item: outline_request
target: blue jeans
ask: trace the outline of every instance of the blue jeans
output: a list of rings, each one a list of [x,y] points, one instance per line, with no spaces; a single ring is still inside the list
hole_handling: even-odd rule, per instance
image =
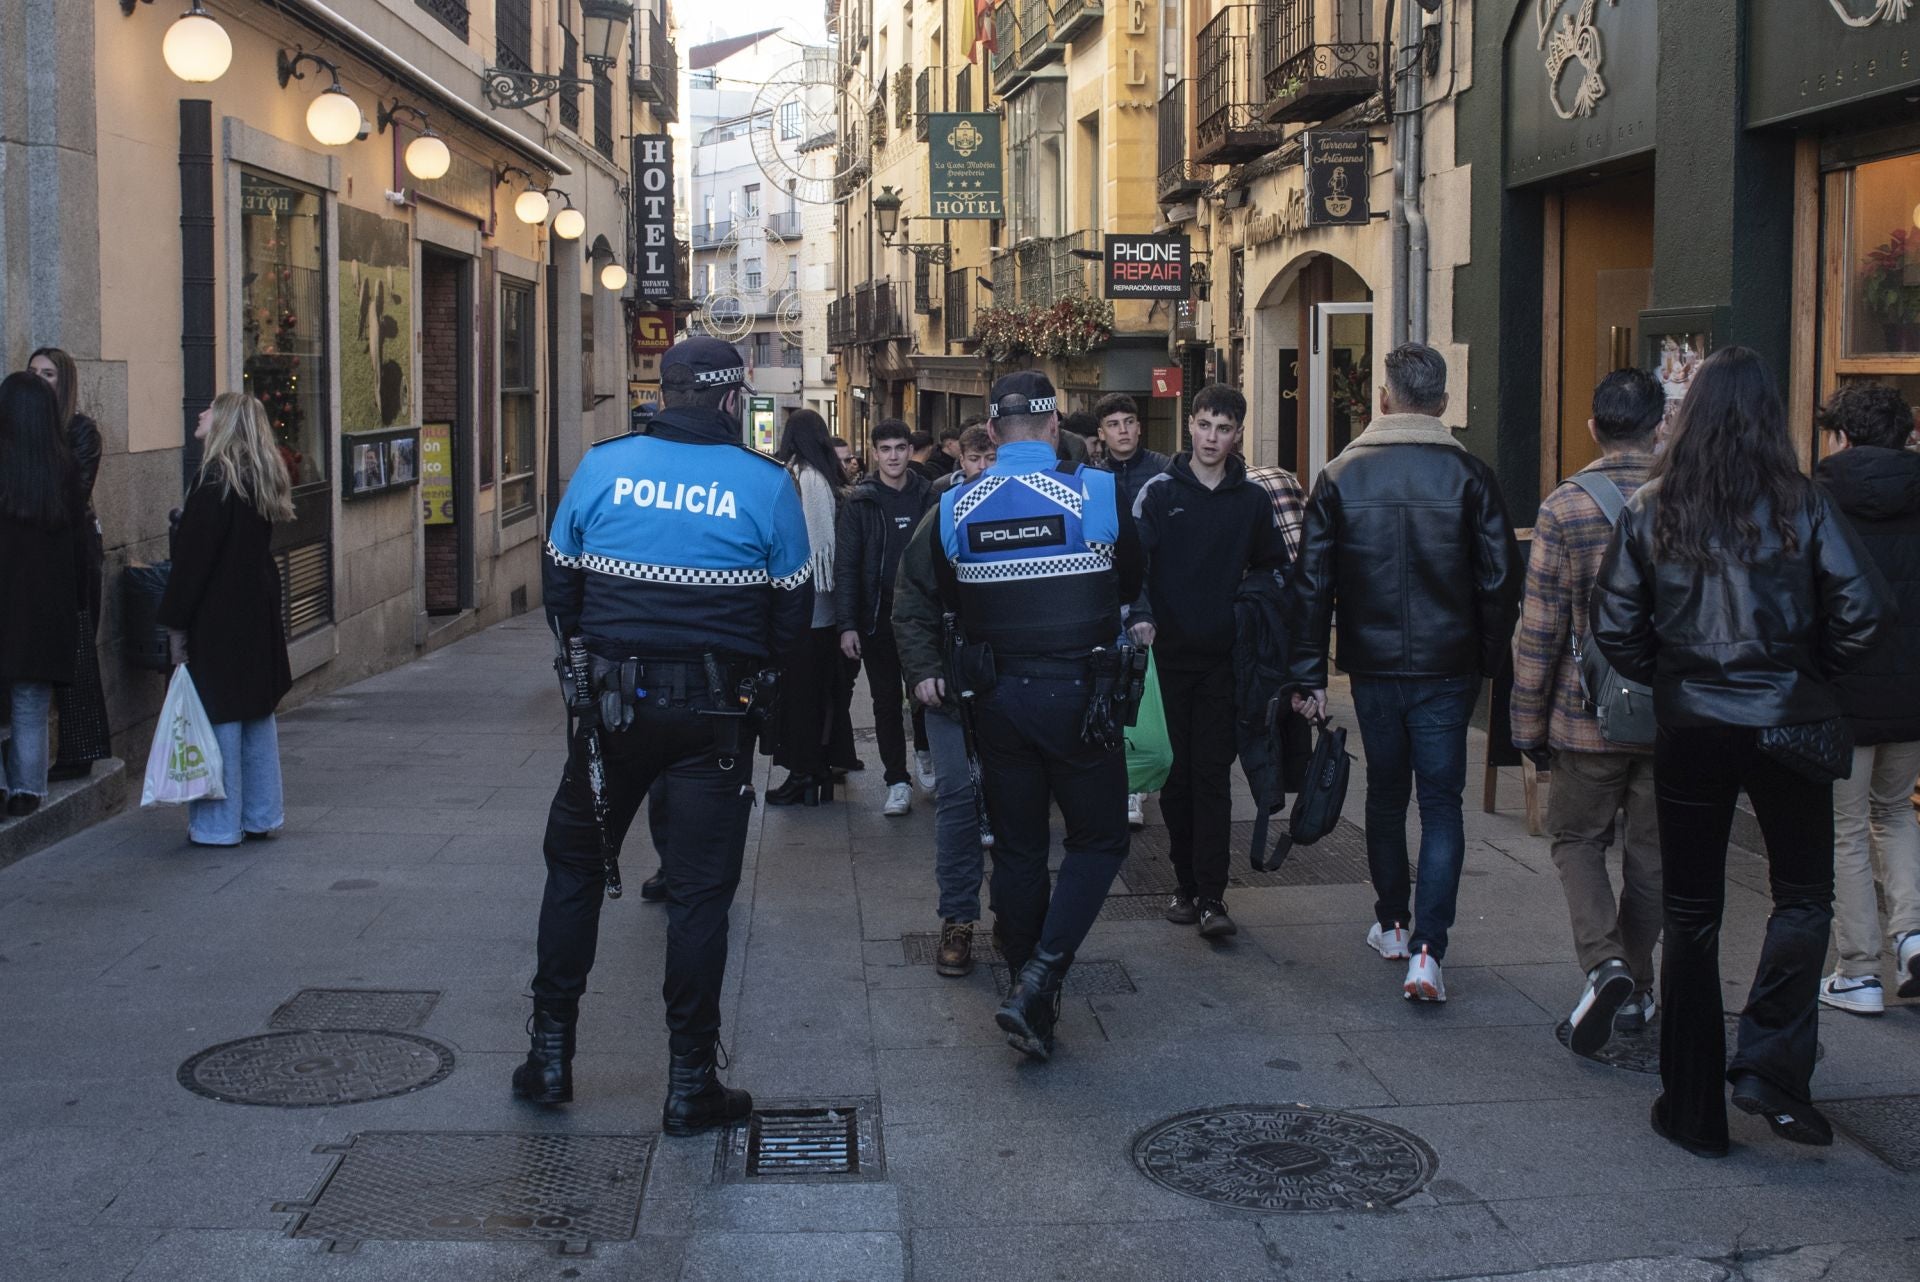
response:
[[[261,834],[279,830],[285,821],[276,719],[271,715],[253,721],[216,723],[211,727],[222,758],[225,799],[193,802],[188,804],[189,836],[194,843],[212,845],[238,845],[247,833]]]
[[[9,697],[11,708],[11,731],[4,754],[6,792],[45,798],[48,790],[49,751],[49,715],[54,687],[44,682],[19,682],[0,688]]]
[[[968,923],[980,919],[980,888],[986,861],[979,840],[962,727],[956,717],[929,708],[926,718],[926,731],[937,774],[936,813],[936,875],[939,888],[939,914],[944,919]]]
[[[1466,731],[1481,686],[1478,677],[1416,678],[1355,678],[1351,685],[1367,766],[1366,835],[1370,873],[1376,893],[1376,919],[1383,927],[1412,922],[1410,946],[1416,954],[1424,944],[1437,961],[1445,956],[1448,931],[1453,922],[1464,855],[1462,799],[1466,778]],[[1411,912],[1406,825],[1407,807],[1416,782],[1421,822],[1418,913]]]

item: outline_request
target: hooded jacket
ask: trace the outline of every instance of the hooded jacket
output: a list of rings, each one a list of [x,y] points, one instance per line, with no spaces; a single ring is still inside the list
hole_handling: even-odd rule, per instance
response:
[[[841,632],[854,631],[863,636],[873,636],[884,622],[881,613],[884,598],[891,595],[887,551],[889,539],[897,539],[896,549],[903,549],[913,528],[936,501],[932,482],[910,466],[902,490],[886,496],[880,492],[886,483],[875,473],[853,488],[839,518],[834,549],[835,625]],[[898,497],[912,517],[905,530],[897,530],[883,503],[889,497]],[[897,554],[891,568],[897,571]]]
[[[1851,525],[1886,582],[1891,618],[1882,628],[1882,638],[1856,668],[1833,682],[1843,712],[1851,721],[1857,743],[1864,745],[1920,741],[1920,454],[1897,448],[1855,446],[1824,459],[1815,471],[1818,482]]]
[[[1248,481],[1244,462],[1230,455],[1219,486],[1210,489],[1194,475],[1190,453],[1180,453],[1166,470],[1145,482],[1134,501],[1134,521],[1148,565],[1144,591],[1127,622],[1153,622],[1157,661],[1166,666],[1210,666],[1231,660],[1235,635],[1234,595],[1249,571],[1284,569],[1289,557],[1267,490]]]
[[[1100,466],[1114,475],[1121,501],[1130,510],[1141,489],[1154,477],[1165,472],[1173,461],[1168,456],[1142,446],[1124,461],[1108,456]]]

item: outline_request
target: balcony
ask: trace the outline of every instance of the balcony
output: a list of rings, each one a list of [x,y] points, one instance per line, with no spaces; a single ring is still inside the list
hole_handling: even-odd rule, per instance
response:
[[[1259,112],[1265,101],[1254,74],[1257,10],[1251,4],[1232,4],[1222,10],[1198,32],[1194,160],[1208,164],[1236,163],[1256,158],[1278,146],[1283,141],[1283,129],[1263,121]]]
[[[888,106],[884,87],[878,90],[867,114],[868,138],[870,146],[877,151],[885,147],[888,136]]]
[[[1022,34],[1018,54],[1018,62],[1021,70],[1030,72],[1060,58],[1063,47],[1053,32],[1052,0],[1019,0],[1019,27]]]
[[[903,135],[908,127],[913,107],[913,73],[911,67],[903,66],[895,71],[893,78],[894,128]]]
[[[634,97],[652,105],[654,115],[660,122],[678,121],[678,90],[679,54],[660,18],[651,12],[638,13],[634,31],[635,43],[632,60],[631,88]]]
[[[838,349],[905,338],[909,333],[909,315],[903,304],[902,286],[888,279],[860,286],[828,304],[828,347]]]
[[[416,0],[417,5],[433,16],[464,41],[469,39],[469,6],[467,0]]]
[[[1186,113],[1187,81],[1178,82],[1160,98],[1157,109],[1158,131],[1158,174],[1156,192],[1158,202],[1164,205],[1177,203],[1197,195],[1207,183],[1190,156]]]
[[[1364,11],[1352,10],[1350,4],[1316,5],[1315,0],[1268,0],[1260,19],[1261,66],[1264,74],[1262,116],[1271,123],[1316,123],[1367,100],[1380,90],[1381,67],[1379,43],[1365,38]]]
[[[994,8],[993,19],[997,50],[989,54],[992,91],[1004,97],[1015,91],[1026,82],[1027,76],[1018,59],[1021,25],[1014,3],[1004,2]]]
[[[953,110],[963,113],[968,113],[974,111],[974,90],[975,68],[971,62],[961,67],[956,78]]]
[[[836,198],[842,198],[856,191],[872,176],[871,153],[861,145],[857,134],[836,148],[835,161],[835,172],[837,176],[835,194]]]
[[[1104,16],[1104,9],[1101,0],[1055,0],[1053,13],[1055,39],[1065,44],[1086,30],[1097,28]]]
[[[731,232],[731,221],[720,221],[718,222],[694,224],[692,228],[692,240],[695,248],[709,248],[724,242]]]
[[[1073,250],[1091,248],[1094,237],[1091,232],[1076,232],[1057,237],[1029,240],[1015,247],[1014,258],[1017,276],[1014,298],[1021,307],[1045,307],[1063,299],[1094,296],[1098,292],[1091,279],[1091,261],[1074,256]]]
[[[959,344],[968,341],[972,335],[976,310],[973,297],[973,286],[977,273],[975,269],[959,268],[945,272],[943,313],[945,338],[948,343]]]
[[[794,210],[771,213],[765,218],[765,228],[768,233],[782,239],[795,239],[801,237],[803,233],[801,212]]]
[[[915,136],[917,141],[927,141],[930,136],[929,116],[933,110],[932,89],[934,69],[924,67],[916,76],[914,90],[914,106]]]

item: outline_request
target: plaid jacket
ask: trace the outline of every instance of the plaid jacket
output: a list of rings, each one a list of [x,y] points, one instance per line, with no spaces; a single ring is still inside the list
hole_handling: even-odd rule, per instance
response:
[[[1596,502],[1570,481],[1559,486],[1542,504],[1535,526],[1515,647],[1511,724],[1513,742],[1522,749],[1548,745],[1554,750],[1594,753],[1632,751],[1605,740],[1585,702],[1573,656],[1573,639],[1584,643],[1589,629],[1588,603],[1595,578],[1613,532]],[[1650,453],[1624,453],[1602,458],[1589,467],[1609,476],[1627,499],[1645,482],[1654,460]]]
[[[1290,561],[1298,555],[1306,502],[1304,493],[1293,473],[1279,467],[1250,468],[1247,472],[1247,479],[1262,486],[1268,491],[1275,515]]]

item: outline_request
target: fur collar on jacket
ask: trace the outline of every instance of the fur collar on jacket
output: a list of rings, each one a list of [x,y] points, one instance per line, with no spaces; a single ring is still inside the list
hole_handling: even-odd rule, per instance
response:
[[[1444,445],[1464,450],[1464,446],[1441,420],[1428,415],[1405,413],[1379,416],[1373,419],[1360,435],[1351,440],[1349,447],[1398,445],[1403,444]]]

